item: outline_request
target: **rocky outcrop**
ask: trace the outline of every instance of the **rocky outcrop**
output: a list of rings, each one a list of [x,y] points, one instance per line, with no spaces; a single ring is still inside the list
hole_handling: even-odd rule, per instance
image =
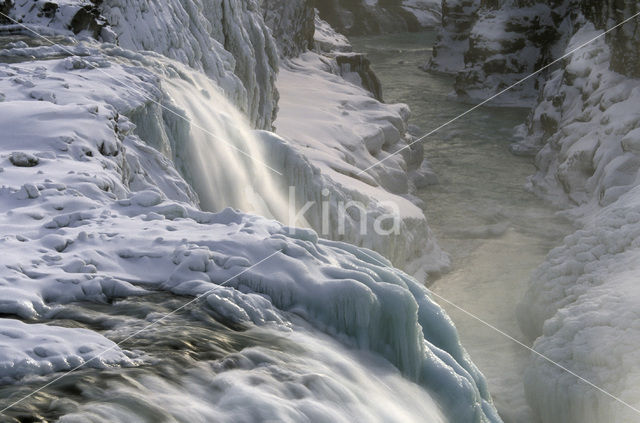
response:
[[[606,38],[612,52],[611,63],[611,69],[622,74],[632,77],[640,77],[640,39],[638,33],[640,26],[638,19],[634,19],[627,24],[611,32]],[[585,16],[599,29],[603,29],[614,23],[620,22],[640,12],[640,4],[634,1],[596,0],[583,0],[581,9]]]
[[[442,16],[441,25],[435,45],[433,47],[432,57],[425,67],[429,70],[445,73],[455,73],[464,68],[464,54],[469,48],[469,38],[470,32],[478,18],[478,10],[480,6],[480,0],[444,0],[442,3]]]
[[[440,5],[438,0],[315,0],[315,4],[322,18],[327,21],[340,32],[349,35],[355,35],[415,31],[436,26],[440,20]]]
[[[225,93],[249,118],[254,127],[261,128],[270,128],[277,111],[277,92],[275,85],[278,63],[278,53],[273,38],[263,20],[262,14],[255,0],[246,1],[234,0],[217,1],[207,0],[170,0],[162,2],[141,2],[133,0],[105,0],[100,7],[104,15],[117,35],[119,44],[123,47],[134,50],[151,50],[181,62],[202,71],[219,84]]]
[[[383,102],[382,85],[379,79],[370,67],[371,63],[365,54],[357,53],[336,53],[335,58],[340,68],[340,71],[343,76],[354,73],[358,76],[358,83],[373,95],[376,100]]]
[[[592,22],[597,29],[604,29],[624,20],[640,10],[636,2],[577,0],[531,1],[445,0],[443,4],[443,23],[430,61],[426,67],[430,70],[456,74],[455,90],[458,95],[473,100],[484,100],[555,60],[564,50],[572,35],[587,22]],[[607,41],[612,49],[611,69],[630,76],[640,76],[640,63],[636,53],[640,47],[637,37],[637,23],[633,22],[607,35]],[[551,69],[520,84],[494,101],[496,105],[513,105],[533,106],[543,83],[550,75]]]

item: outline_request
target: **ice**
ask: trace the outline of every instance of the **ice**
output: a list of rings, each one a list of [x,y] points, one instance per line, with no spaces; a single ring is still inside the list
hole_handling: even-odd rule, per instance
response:
[[[222,2],[206,0],[172,0],[168,2],[156,2],[125,0],[111,0],[101,6],[101,11],[118,37],[118,45],[128,49],[153,51],[202,71],[222,88],[228,98],[248,116],[251,123],[260,128],[269,129],[276,112],[277,94],[274,87],[278,59],[276,47],[258,10],[247,3],[235,0],[224,6]],[[229,8],[230,13],[224,13],[224,8]]]
[[[635,141],[640,120],[637,111],[639,82],[609,70],[611,51],[603,38],[573,54],[565,68],[554,72],[543,88],[543,94],[530,122],[530,146],[540,149],[536,159],[537,172],[530,180],[533,191],[569,209],[565,212],[576,219],[579,229],[551,252],[530,280],[528,290],[518,308],[518,320],[525,333],[535,341],[534,349],[637,409],[640,404],[637,389],[639,377],[637,348],[640,336],[635,325],[639,292],[636,281],[640,227],[638,179],[639,162],[635,153]],[[613,421],[637,421],[638,412],[578,380],[575,376],[540,358],[533,357],[525,376],[525,385],[528,401],[543,421],[590,422]],[[568,46],[569,50],[600,34],[588,23],[575,34]]]
[[[27,324],[14,319],[1,318],[0,323],[0,384],[11,383],[28,376],[35,376],[70,370],[81,365],[96,368],[105,368],[113,366],[133,366],[139,363],[132,353],[125,353],[110,340],[90,330],[77,328],[68,328],[42,324]]]
[[[16,45],[17,62],[0,65],[0,119],[2,152],[0,156],[0,247],[4,253],[0,271],[0,313],[11,323],[46,330],[51,349],[32,351],[48,358],[10,377],[21,379],[67,369],[88,359],[88,351],[115,345],[106,338],[120,339],[132,329],[121,319],[103,333],[54,327],[58,315],[77,303],[110,307],[122,300],[161,294],[205,298],[194,306],[225,323],[272,334],[283,332],[303,347],[301,357],[271,348],[267,352],[245,349],[235,357],[196,364],[175,380],[159,379],[148,372],[132,387],[122,380],[107,387],[116,399],[112,402],[100,398],[61,417],[62,421],[112,420],[132,421],[132,413],[160,409],[157,415],[236,421],[255,417],[296,420],[303,417],[334,420],[338,411],[346,418],[378,421],[422,419],[478,422],[499,421],[484,379],[461,346],[454,325],[421,283],[399,270],[379,254],[360,246],[371,246],[424,275],[413,261],[441,268],[444,258],[429,231],[423,213],[409,199],[408,157],[400,155],[358,179],[352,175],[392,149],[405,144],[406,106],[385,106],[331,71],[330,59],[307,52],[280,75],[291,89],[313,77],[314,85],[336,97],[316,96],[318,122],[308,122],[315,138],[287,140],[270,132],[251,132],[247,120],[260,128],[270,127],[275,95],[270,84],[277,64],[274,44],[256,9],[234,1],[223,23],[220,9],[202,8],[192,1],[152,3],[113,0],[101,7],[120,45],[74,40],[66,48]],[[399,201],[404,224],[402,237],[353,239],[359,246],[324,239],[311,229],[289,227],[270,219],[223,206],[242,207],[247,199],[236,188],[251,184],[262,207],[282,202],[270,195],[270,182],[287,183],[298,181],[306,198],[320,198],[324,187],[340,198],[366,201],[371,215],[384,212],[383,200]],[[196,131],[196,124],[282,169],[285,180],[269,179],[242,160],[232,161],[225,146]],[[151,368],[152,357],[135,357],[116,348],[100,365]],[[14,361],[31,351],[32,345],[12,343]],[[239,179],[222,183],[215,173],[225,167]],[[333,119],[336,102],[354,119]],[[221,386],[219,404],[209,399],[211,383]],[[236,361],[249,364],[237,371],[222,371]],[[191,148],[202,155],[207,163],[196,165]],[[356,128],[345,139],[338,136],[355,122]],[[198,207],[208,199],[216,214]],[[318,152],[303,149],[304,142],[314,143]],[[189,124],[175,114],[197,120]],[[131,409],[122,403],[147,405]],[[298,107],[311,107],[307,99]]]
[[[20,102],[7,101],[1,104],[4,122],[25,122],[27,116],[40,116],[27,126],[12,125],[12,139],[22,139],[22,149],[53,158],[32,168],[13,167],[5,172],[2,215],[3,249],[8,250],[7,263],[17,263],[4,268],[5,287],[0,312],[38,319],[54,312],[58,304],[79,301],[105,302],[130,295],[145,295],[149,288],[196,296],[222,283],[243,293],[241,301],[217,292],[208,303],[216,306],[226,297],[226,305],[217,311],[231,319],[249,319],[256,324],[282,319],[277,310],[296,313],[321,330],[389,359],[405,376],[432,390],[448,411],[469,420],[491,411],[484,381],[461,348],[453,326],[441,309],[429,299],[427,289],[374,255],[345,244],[319,240],[311,230],[300,230],[292,235],[277,222],[228,210],[218,214],[201,212],[188,203],[168,199],[165,194],[142,190],[133,192],[123,184],[122,174],[146,173],[152,169],[129,169],[115,165],[121,156],[58,154],[55,147],[63,134],[72,132],[75,138],[71,146],[80,150],[101,137],[114,137],[117,146],[140,143],[134,135],[114,134],[113,115],[103,104],[97,116],[82,105],[69,106],[33,101],[26,107],[18,107]],[[16,188],[27,179],[43,187],[41,197],[31,200],[15,199]],[[92,120],[91,135],[83,133],[84,119]],[[255,268],[248,267],[274,253],[275,257]],[[65,116],[57,131],[52,120]],[[63,184],[66,188],[60,192],[54,184]],[[136,157],[135,149],[126,154]],[[128,160],[132,165],[144,162]],[[144,152],[159,157],[159,153]]]
[[[361,87],[346,82],[339,74],[334,60],[312,52],[308,52],[282,66],[278,82],[281,97],[279,116],[275,123],[277,133],[283,137],[321,173],[321,188],[302,195],[304,201],[311,200],[318,206],[328,199],[334,202],[356,200],[368,205],[367,222],[355,220],[348,222],[355,230],[346,230],[347,241],[373,249],[390,258],[394,264],[421,278],[428,273],[439,273],[448,267],[448,257],[440,250],[428,226],[423,211],[409,200],[413,182],[410,178],[413,155],[421,154],[405,148],[405,154],[389,155],[407,146],[411,139],[406,134],[406,121],[409,115],[408,107],[402,104],[390,105],[380,103]],[[401,231],[388,234],[374,231],[372,226],[376,217],[388,213],[398,214],[401,224]],[[311,226],[327,238],[340,239],[338,224],[330,223],[328,232],[322,232],[322,210],[317,206],[310,209],[308,219]],[[284,174],[293,176],[292,182],[306,190],[305,186],[316,184],[319,178],[309,170],[302,175],[315,181],[300,182],[301,172],[287,169]],[[330,222],[338,221],[335,207],[331,211]],[[328,189],[329,195],[325,198],[321,197],[322,188]],[[416,176],[423,175],[423,169],[414,169]],[[367,234],[356,228],[365,225]]]

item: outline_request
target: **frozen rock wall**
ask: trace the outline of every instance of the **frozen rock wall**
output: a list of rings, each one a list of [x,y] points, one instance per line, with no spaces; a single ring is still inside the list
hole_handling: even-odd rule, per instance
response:
[[[223,0],[171,0],[167,2],[120,0],[106,0],[99,7],[117,35],[119,45],[128,49],[153,51],[181,62],[205,73],[222,87],[227,95],[248,117],[251,123],[257,128],[270,129],[277,110],[277,92],[274,87],[278,63],[277,49],[255,1]]]
[[[447,73],[455,73],[464,68],[465,61],[464,56],[465,52],[469,49],[469,39],[470,33],[478,17],[478,12],[480,5],[480,0],[448,0],[442,2],[442,18],[436,42],[433,47],[432,56],[427,64],[426,68],[432,71]]]
[[[534,108],[524,129],[525,139],[512,147],[515,154],[534,154],[537,171],[529,180],[529,189],[562,207],[580,228],[551,252],[529,281],[527,292],[518,307],[518,321],[537,351],[615,396],[619,401],[581,381],[568,372],[539,357],[533,357],[525,376],[525,388],[528,401],[541,422],[568,422],[637,421],[640,398],[637,392],[640,338],[636,326],[639,293],[637,262],[640,258],[637,208],[640,161],[638,145],[640,126],[640,83],[638,69],[638,18],[584,48],[502,99],[501,104],[533,104]],[[443,27],[430,69],[456,73],[456,94],[481,101],[513,82],[597,36],[640,10],[637,1],[583,1],[466,2],[472,15],[459,18],[463,23],[458,30],[453,24]],[[457,17],[445,6],[443,22]],[[464,48],[463,54],[454,54],[456,45]],[[468,33],[469,43],[450,41],[463,39]]]
[[[524,379],[528,400],[543,422],[563,421],[570,422],[635,421],[640,400],[637,392],[640,337],[633,325],[638,302],[637,263],[640,256],[637,246],[640,239],[636,226],[640,161],[636,147],[640,125],[640,81],[635,78],[638,53],[629,34],[634,32],[638,22],[631,23],[592,43],[567,59],[562,68],[552,72],[542,86],[540,96],[527,125],[528,137],[515,150],[534,152],[537,171],[530,179],[530,188],[543,197],[567,209],[566,213],[576,219],[581,228],[552,252],[532,277],[528,289],[518,309],[518,319],[525,333],[535,341],[534,348],[627,403],[630,407],[577,381],[575,377],[541,359],[533,359]],[[633,2],[621,8],[606,2],[584,3],[582,15],[574,20],[580,27],[567,44],[566,52],[600,34],[603,27],[610,27],[637,12]]]
[[[262,0],[262,8],[266,25],[271,29],[273,36],[277,43],[281,54],[286,57],[294,57],[307,50],[314,49],[314,43],[315,23],[316,15],[312,0],[293,0],[284,2],[280,0]]]

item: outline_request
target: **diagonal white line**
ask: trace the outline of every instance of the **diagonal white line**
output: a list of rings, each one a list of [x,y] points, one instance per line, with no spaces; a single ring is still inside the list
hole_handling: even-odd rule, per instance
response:
[[[50,386],[68,375],[84,366],[92,361],[101,357],[108,352],[113,350],[129,340],[133,338],[183,309],[230,282],[239,276],[247,272],[261,264],[282,251],[278,250],[249,267],[212,288],[201,294],[177,308],[154,321],[148,325],[133,333],[117,343],[99,353],[88,360],[57,377],[44,385],[19,399],[1,410],[1,414],[18,404]]]
[[[357,173],[358,176],[377,166],[406,149],[417,143],[422,141],[428,137],[446,127],[498,97],[517,86],[559,62],[570,56],[579,50],[590,44],[619,27],[639,16],[640,12],[635,14],[595,37],[575,48],[547,65],[546,65],[529,75],[519,80],[513,84],[471,108],[459,115],[427,133],[391,154]]]
[[[600,392],[640,414],[640,410],[622,399],[612,394],[562,365],[556,362],[510,335],[468,311],[431,290],[429,292],[433,295],[462,312],[468,316],[476,320],[500,334],[528,350],[537,356],[575,377]]]
[[[282,173],[260,160],[254,157],[250,154],[196,123],[192,120],[167,107],[156,100],[143,91],[133,86],[129,85],[124,81],[118,79],[102,69],[88,62],[87,63],[89,67],[102,73],[117,82],[139,94],[149,101],[159,106],[164,110],[187,122],[191,125],[227,145],[238,152],[282,177]],[[68,54],[72,57],[82,58],[65,47],[42,35],[30,28],[26,25],[17,21],[1,11],[0,15],[6,18],[54,46],[57,47]]]
[[[541,353],[530,347],[522,342],[479,317],[431,290],[427,291],[432,295],[452,306],[472,318],[512,341],[548,362],[575,377],[595,389],[614,400],[629,408],[639,414],[640,414],[640,410],[622,399],[612,394],[562,365],[558,363]],[[386,267],[388,266],[362,249],[361,252],[368,257],[374,260],[382,266]]]

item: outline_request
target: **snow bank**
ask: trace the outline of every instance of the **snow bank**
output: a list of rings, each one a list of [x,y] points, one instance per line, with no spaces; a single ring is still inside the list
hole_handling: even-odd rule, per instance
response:
[[[637,325],[637,307],[640,291],[637,284],[640,232],[638,173],[640,166],[635,141],[640,121],[638,110],[640,82],[609,70],[612,52],[603,38],[574,54],[567,62],[565,68],[554,72],[544,86],[539,104],[533,112],[529,125],[530,136],[526,144],[515,147],[539,151],[536,157],[537,172],[530,180],[533,191],[565,207],[571,207],[566,213],[577,218],[581,228],[550,253],[531,278],[528,290],[518,308],[518,320],[525,333],[534,341],[536,350],[633,406],[640,407],[640,395],[636,389],[640,378],[638,348],[640,341]],[[528,400],[542,421],[590,422],[638,420],[638,413],[578,380],[568,373],[539,358],[533,358],[525,376],[525,386]],[[588,23],[570,40],[568,50],[600,34]]]
[[[563,245],[553,250],[545,262],[532,277],[529,289],[519,307],[518,316],[522,328],[532,337],[539,336],[534,345],[536,350],[633,406],[640,408],[640,396],[637,390],[640,375],[638,371],[640,331],[637,325],[639,293],[637,277],[638,272],[640,221],[639,207],[640,191],[636,187],[617,201],[596,214],[584,228],[567,237]],[[525,385],[528,401],[544,421],[589,422],[614,421],[634,421],[638,419],[638,413],[578,380],[573,376],[539,358],[533,358],[525,376]]]
[[[382,104],[361,88],[348,82],[341,76],[333,59],[309,52],[281,67],[278,88],[281,94],[279,117],[275,123],[277,133],[290,142],[317,170],[304,173],[308,179],[304,183],[300,179],[300,172],[288,168],[286,172],[294,186],[304,191],[298,201],[315,201],[315,206],[309,212],[308,220],[312,227],[322,233],[322,204],[327,201],[331,203],[328,230],[322,235],[333,239],[343,239],[351,243],[373,249],[390,258],[395,264],[420,277],[426,273],[443,271],[448,265],[448,259],[437,245],[421,209],[412,202],[410,172],[413,166],[422,161],[421,151],[404,150],[407,154],[394,155],[383,163],[362,173],[367,168],[407,145],[406,124],[409,114],[408,106]],[[367,206],[366,222],[361,222],[361,213],[349,218],[346,224],[350,227],[341,238],[339,233],[337,204],[342,200],[345,204],[353,199]],[[398,214],[402,230],[389,234],[385,231],[377,231],[372,227],[376,218],[389,213]],[[311,178],[321,181],[321,187],[329,191],[323,198],[321,189],[309,190],[308,185],[312,184]],[[367,229],[365,234],[360,228],[362,223]],[[321,176],[311,176],[319,172]]]

